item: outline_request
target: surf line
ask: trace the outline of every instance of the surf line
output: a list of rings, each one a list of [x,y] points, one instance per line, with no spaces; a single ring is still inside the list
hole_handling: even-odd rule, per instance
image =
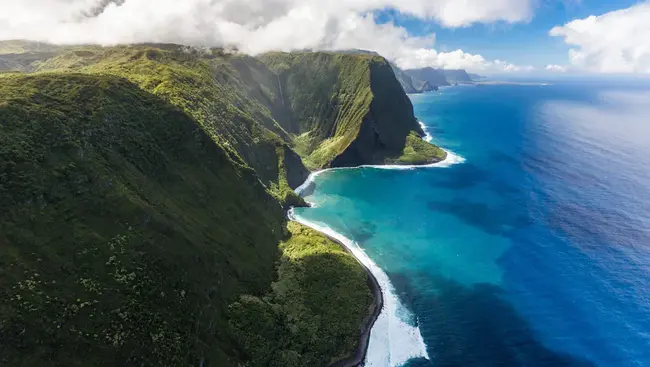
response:
[[[377,318],[371,327],[364,358],[364,366],[371,367],[399,366],[414,358],[425,358],[430,360],[418,325],[408,321],[415,318],[405,306],[401,303],[394,287],[386,273],[376,264],[356,242],[331,228],[326,224],[308,220],[296,213],[295,209],[291,208],[288,213],[288,218],[324,234],[340,242],[360,263],[364,265],[379,286],[383,300],[383,306]],[[464,158],[445,149],[447,156],[443,161],[427,165],[414,165],[410,166],[392,165],[366,165],[355,167],[332,168],[314,172],[310,175],[302,185],[295,189],[296,193],[301,194],[313,184],[317,176],[330,171],[365,168],[413,170],[427,168],[444,168],[464,162]]]
[[[299,195],[303,193],[314,181],[316,177],[326,172],[342,170],[352,170],[362,168],[388,169],[397,170],[412,170],[428,168],[446,168],[456,164],[465,163],[465,158],[450,151],[443,149],[447,154],[446,158],[442,161],[426,165],[363,165],[352,167],[345,167],[329,168],[313,172],[309,176],[301,185],[294,190]]]

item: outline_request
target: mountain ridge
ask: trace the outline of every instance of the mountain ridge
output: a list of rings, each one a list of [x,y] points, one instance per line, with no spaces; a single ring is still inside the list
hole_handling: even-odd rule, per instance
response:
[[[280,54],[258,59],[217,49],[196,49],[183,46],[151,44],[109,47],[89,46],[57,47],[55,53],[22,60],[21,71],[0,72],[0,199],[4,207],[0,224],[0,337],[3,341],[0,364],[78,366],[114,364],[233,366],[240,365],[325,366],[347,356],[358,345],[359,329],[372,303],[366,274],[355,259],[322,236],[287,220],[284,209],[305,203],[292,189],[302,183],[309,172],[302,159],[312,168],[376,163],[421,164],[444,159],[445,151],[423,141],[409,101],[385,58],[328,53]],[[327,275],[328,282],[311,282]]]

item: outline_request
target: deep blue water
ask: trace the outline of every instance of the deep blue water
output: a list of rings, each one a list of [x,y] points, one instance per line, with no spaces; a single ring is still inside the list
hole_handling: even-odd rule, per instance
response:
[[[409,357],[417,357],[406,364],[417,366],[650,366],[650,87],[585,81],[542,86],[504,85],[448,88],[438,93],[411,96],[415,112],[437,144],[465,158],[465,162],[444,167],[401,170],[366,168],[329,171],[317,176],[304,195],[317,206],[295,211],[300,220],[328,227],[356,242],[390,279],[390,292],[396,294],[398,305],[389,305],[383,320],[373,330],[368,365],[402,365]]]

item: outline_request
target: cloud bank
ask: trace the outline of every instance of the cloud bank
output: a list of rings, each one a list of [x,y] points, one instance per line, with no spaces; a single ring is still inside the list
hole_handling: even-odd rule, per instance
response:
[[[560,65],[552,64],[548,64],[545,69],[550,72],[565,72],[568,70],[567,67]]]
[[[393,9],[399,13],[427,21],[435,21],[446,27],[465,27],[477,23],[505,22],[510,23],[526,21],[531,18],[535,0],[269,0],[120,0],[21,0],[0,2],[0,39],[25,39],[62,44],[96,43],[104,45],[145,42],[165,42],[204,46],[233,46],[247,53],[255,54],[271,50],[289,50],[310,49],[329,50],[357,48],[377,51],[405,68],[428,66],[447,68],[464,68],[477,71],[515,71],[523,68],[500,61],[486,61],[482,56],[470,54],[460,50],[449,52],[438,52],[434,49],[435,35],[412,36],[405,29],[390,22],[379,24],[372,13],[384,9]]]
[[[616,73],[650,73],[650,2],[647,1],[626,9],[611,12],[598,16],[592,16],[582,19],[574,20],[562,26],[556,26],[550,32],[551,36],[562,37],[566,43],[574,47],[569,52],[570,63],[577,68],[593,72]]]

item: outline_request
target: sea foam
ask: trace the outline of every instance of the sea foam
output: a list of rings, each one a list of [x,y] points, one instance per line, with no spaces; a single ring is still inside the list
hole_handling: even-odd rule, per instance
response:
[[[418,121],[420,125],[422,130],[425,134],[424,138],[422,139],[428,142],[431,142],[433,137],[432,136],[428,131],[426,125],[425,125],[420,121]]]
[[[383,309],[372,328],[364,366],[371,367],[400,366],[413,358],[429,358],[426,347],[418,327],[409,324],[406,320],[413,319],[414,315],[403,305],[396,294],[395,290],[386,273],[373,262],[365,252],[356,242],[333,230],[325,224],[313,222],[305,219],[296,214],[293,208],[289,211],[289,218],[338,240],[373,274],[380,286],[384,303]]]
[[[316,177],[326,172],[332,171],[353,169],[366,168],[401,170],[411,170],[427,168],[446,168],[456,164],[465,163],[465,158],[443,148],[447,154],[446,158],[442,161],[426,165],[364,165],[353,167],[342,167],[325,169],[311,173],[303,184],[302,184],[294,190],[299,195],[303,193],[309,186],[313,184]]]
[[[293,208],[289,212],[289,218],[338,240],[365,266],[369,269],[380,285],[384,302],[384,306],[371,331],[369,344],[365,362],[365,366],[370,367],[400,366],[413,358],[424,358],[429,359],[424,342],[418,327],[410,324],[407,320],[413,319],[414,315],[401,303],[392,284],[384,271],[374,263],[361,247],[354,241],[335,231],[325,224],[310,221],[298,215]],[[452,152],[445,150],[447,154],[446,160],[428,165],[365,165],[360,167],[380,169],[392,169],[409,170],[429,168],[444,168],[464,162],[464,158]],[[298,194],[302,193],[314,183],[316,177],[329,171],[352,169],[360,169],[358,167],[334,168],[313,172],[302,185],[295,190]],[[427,135],[429,142],[431,137]]]

